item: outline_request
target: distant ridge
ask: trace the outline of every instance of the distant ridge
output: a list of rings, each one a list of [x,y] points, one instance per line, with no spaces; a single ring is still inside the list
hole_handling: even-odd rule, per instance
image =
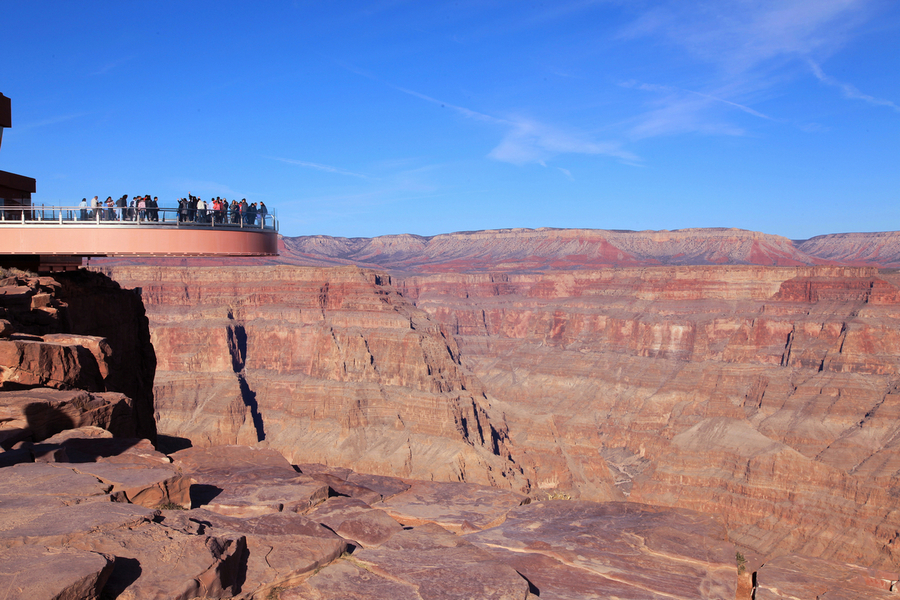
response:
[[[388,235],[369,238],[349,238],[320,235],[281,238],[280,257],[260,260],[246,259],[219,260],[187,259],[140,260],[128,259],[99,259],[102,264],[166,264],[189,265],[246,264],[289,264],[315,266],[351,265],[403,273],[474,272],[531,272],[618,267],[712,265],[800,266],[808,265],[871,266],[882,268],[900,268],[900,232],[850,233],[822,235],[805,240],[792,240],[781,236],[733,228],[694,228],[677,230],[641,231],[541,228],[535,229],[515,228],[451,233],[432,236],[409,234]]]

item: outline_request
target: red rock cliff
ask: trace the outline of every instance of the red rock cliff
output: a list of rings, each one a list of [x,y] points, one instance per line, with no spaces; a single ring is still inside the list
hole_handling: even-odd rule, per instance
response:
[[[461,366],[456,341],[419,309],[398,294],[386,276],[351,268],[328,270],[286,267],[190,269],[122,268],[112,272],[124,285],[140,285],[151,320],[152,340],[158,359],[155,390],[159,429],[166,434],[188,437],[197,445],[262,443],[283,453],[291,462],[319,462],[356,468],[369,472],[440,480],[481,482],[508,488],[527,489],[528,483],[508,456],[504,419],[485,398],[480,383]]]

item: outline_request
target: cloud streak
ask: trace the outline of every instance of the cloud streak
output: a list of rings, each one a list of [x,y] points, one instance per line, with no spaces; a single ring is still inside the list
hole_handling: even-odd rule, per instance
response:
[[[266,157],[284,163],[313,169],[325,172],[348,176],[365,179],[371,179],[366,175],[323,164],[284,158],[278,157]]]
[[[21,131],[29,129],[53,125],[80,118],[92,114],[89,112],[82,112],[65,115],[61,115],[47,118],[42,120],[15,126],[15,131]]]
[[[726,99],[719,94],[714,94],[685,89],[675,86],[641,83],[632,80],[619,84],[619,86],[664,95],[653,103],[659,108],[645,112],[637,118],[638,122],[630,131],[631,137],[638,139],[683,133],[698,133],[718,135],[745,135],[744,129],[715,117],[715,107],[731,108],[764,120],[776,121],[771,117],[743,104]]]
[[[589,139],[583,134],[568,132],[532,119],[519,117],[505,118],[496,117],[442,101],[418,92],[390,84],[386,84],[394,89],[434,104],[453,110],[465,117],[478,121],[502,126],[507,129],[502,140],[487,156],[492,159],[520,166],[529,163],[542,163],[558,154],[579,154],[602,155],[620,159],[630,163],[640,162],[640,157],[621,148],[617,142],[596,142]]]
[[[492,159],[517,165],[532,163],[542,163],[557,155],[572,154],[601,155],[616,158],[629,163],[639,163],[642,159],[633,153],[623,149],[620,143],[613,141],[597,142],[578,132],[566,131],[529,118],[517,117],[503,121],[509,127],[501,142],[487,155]]]
[[[875,106],[887,107],[892,109],[897,112],[900,112],[900,106],[892,101],[871,96],[860,91],[852,85],[841,82],[825,74],[818,64],[812,61],[808,62],[816,78],[821,82],[831,86],[839,88],[844,96],[849,99],[860,100]]]
[[[90,74],[91,75],[103,75],[123,64],[133,59],[133,56],[128,56],[112,62],[106,64]]]
[[[761,0],[750,2],[735,0],[709,0],[688,3],[672,0],[666,4],[644,13],[620,34],[623,39],[661,34],[690,53],[723,67],[731,73],[740,73],[754,68],[767,61],[787,56],[804,56],[814,52],[829,53],[842,44],[851,29],[863,19],[871,2],[867,0]]]
[[[395,85],[343,62],[337,62],[341,67],[405,94],[435,105],[447,108],[468,119],[504,128],[506,131],[498,145],[489,152],[487,156],[492,159],[520,166],[531,163],[540,163],[561,154],[578,154],[601,155],[619,159],[628,163],[639,163],[642,159],[633,153],[622,149],[620,143],[613,141],[594,141],[584,133],[568,131],[525,117],[514,117],[502,118],[477,111],[441,100],[414,90]]]

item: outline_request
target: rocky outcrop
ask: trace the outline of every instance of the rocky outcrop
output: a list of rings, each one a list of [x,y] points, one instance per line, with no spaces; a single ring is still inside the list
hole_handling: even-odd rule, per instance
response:
[[[56,274],[54,278],[40,277],[20,271],[3,271],[0,280],[0,390],[43,388],[122,393],[130,399],[137,435],[154,440],[156,435],[152,392],[155,358],[149,338],[148,324],[139,292],[124,290],[107,277],[85,271]]]
[[[156,358],[150,338],[149,326],[140,290],[126,289],[103,275],[82,270],[53,274],[60,287],[57,297],[68,306],[61,333],[102,338],[108,346],[107,369],[100,368],[106,390],[120,392],[132,399],[137,420],[137,434],[154,442],[156,434],[153,392]],[[87,348],[96,356],[97,350],[87,343]]]

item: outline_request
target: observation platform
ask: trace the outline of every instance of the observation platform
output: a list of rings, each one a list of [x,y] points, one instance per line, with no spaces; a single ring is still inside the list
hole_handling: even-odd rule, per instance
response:
[[[252,224],[239,217],[232,219],[231,213],[212,215],[213,211],[188,213],[171,208],[148,209],[144,214],[125,208],[82,209],[77,207],[0,206],[0,265],[53,271],[79,267],[83,257],[244,257],[277,255],[278,221],[273,215],[258,215]]]

